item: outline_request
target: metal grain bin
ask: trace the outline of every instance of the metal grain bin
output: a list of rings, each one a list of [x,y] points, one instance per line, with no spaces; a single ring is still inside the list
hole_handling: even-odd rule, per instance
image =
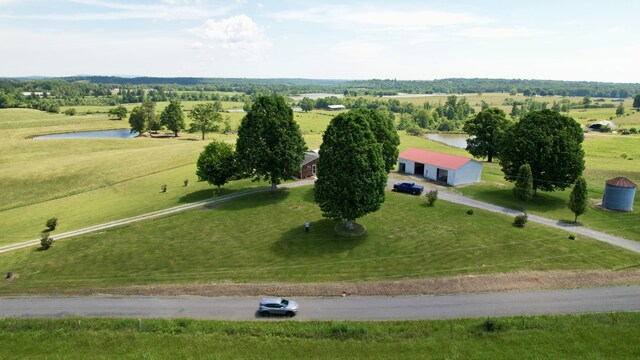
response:
[[[632,211],[637,185],[628,179],[623,177],[619,177],[606,181],[605,189],[602,204],[604,207],[612,210],[623,211]]]

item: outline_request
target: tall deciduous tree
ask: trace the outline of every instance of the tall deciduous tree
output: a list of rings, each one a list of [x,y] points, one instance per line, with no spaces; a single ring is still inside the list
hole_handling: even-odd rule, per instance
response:
[[[539,189],[545,191],[563,190],[572,185],[584,169],[584,152],[581,145],[584,139],[583,133],[579,124],[571,118],[548,110],[529,112],[520,120],[506,130],[500,141],[500,164],[506,180],[511,181],[517,180],[520,167],[524,164],[529,164],[533,175],[533,185],[534,193]]]
[[[587,184],[584,178],[581,176],[577,178],[577,179],[571,192],[568,204],[569,209],[575,214],[574,223],[577,222],[578,217],[586,212],[588,203],[588,197]]]
[[[364,112],[357,112],[353,110],[334,117],[324,133],[318,161],[318,179],[315,185],[315,200],[320,207],[325,217],[337,220],[346,220],[347,228],[352,228],[355,220],[369,213],[377,211],[385,199],[385,190],[387,179],[382,143],[378,142],[370,126],[371,122]]]
[[[178,132],[185,129],[185,125],[184,116],[181,104],[179,100],[171,100],[170,102],[160,115],[160,123],[168,129],[174,132],[174,136],[178,137]]]
[[[530,200],[533,196],[533,178],[531,168],[528,164],[522,164],[519,169],[518,176],[515,181],[513,191],[515,197],[522,202],[523,208],[526,201]]]
[[[312,111],[315,105],[315,101],[307,97],[305,97],[300,101],[299,105],[304,112]]]
[[[370,127],[376,139],[382,146],[382,153],[386,171],[389,172],[397,165],[399,151],[398,148],[400,140],[395,127],[393,118],[392,118],[386,113],[372,109],[356,109],[351,112],[361,115],[370,122]]]
[[[616,114],[617,116],[621,116],[625,114],[625,109],[623,103],[621,102],[618,106],[616,110]]]
[[[159,120],[156,115],[155,110],[156,103],[151,101],[144,101],[141,106],[144,114],[147,125],[147,129],[155,133],[155,132],[159,131],[162,127]]]
[[[200,155],[197,162],[197,170],[196,174],[200,180],[205,180],[212,185],[217,186],[217,192],[220,192],[220,187],[228,182],[233,176],[237,174],[237,169],[235,153],[233,145],[226,143],[214,140],[206,146]]]
[[[218,130],[218,124],[222,121],[222,117],[213,103],[206,103],[202,104],[197,104],[191,111],[188,116],[192,121],[190,125],[189,132],[201,132],[202,136],[202,140],[204,140],[206,132],[212,132]]]
[[[306,146],[298,124],[294,121],[292,109],[281,96],[274,95],[272,96],[261,96],[256,99],[249,111],[242,120],[238,130],[238,136],[236,148],[239,163],[243,171],[256,180],[264,179],[270,181],[272,190],[276,190],[276,185],[282,180],[288,179],[293,176],[299,174],[300,166],[304,157]]]
[[[492,162],[494,156],[499,156],[499,139],[510,124],[504,111],[498,108],[490,108],[480,112],[474,117],[465,122],[463,129],[470,136],[467,140],[467,145],[466,150],[475,157],[487,157],[487,162]]]
[[[142,133],[147,130],[147,124],[145,114],[141,106],[137,106],[133,108],[129,117],[130,131],[131,133],[135,132]]]

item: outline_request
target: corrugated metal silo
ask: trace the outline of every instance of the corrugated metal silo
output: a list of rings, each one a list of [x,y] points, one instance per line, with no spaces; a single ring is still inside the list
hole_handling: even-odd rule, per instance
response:
[[[606,181],[606,184],[602,204],[604,207],[612,210],[625,211],[632,211],[637,185],[628,179],[623,177],[619,177]]]

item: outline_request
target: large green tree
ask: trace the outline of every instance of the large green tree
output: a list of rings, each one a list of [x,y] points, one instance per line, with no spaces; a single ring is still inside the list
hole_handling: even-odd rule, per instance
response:
[[[299,173],[306,146],[299,127],[293,117],[293,111],[283,97],[276,95],[258,97],[242,120],[238,130],[238,137],[236,145],[236,150],[239,163],[243,172],[256,180],[270,180],[272,190],[276,190],[276,186],[282,180],[288,179]]]
[[[184,130],[185,128],[184,114],[183,113],[181,104],[179,100],[171,100],[169,104],[164,109],[160,116],[160,123],[168,129],[174,132],[174,136],[177,137],[180,130]]]
[[[398,147],[400,143],[400,140],[395,127],[394,120],[387,113],[372,109],[353,109],[352,112],[360,115],[369,121],[371,130],[373,133],[376,139],[382,146],[382,153],[385,164],[386,171],[389,172],[395,167],[398,161],[399,152]]]
[[[326,217],[337,220],[346,220],[347,228],[352,228],[355,220],[369,213],[377,211],[385,199],[385,189],[387,182],[387,175],[383,153],[383,146],[377,139],[370,126],[371,122],[366,113],[352,110],[334,117],[324,133],[318,161],[318,178],[315,185],[315,200]]]
[[[542,110],[528,113],[517,122],[506,130],[500,141],[500,164],[506,180],[515,181],[518,177],[520,166],[524,164],[529,164],[533,175],[533,188],[535,193],[538,189],[545,191],[563,190],[572,185],[584,169],[584,152],[582,148],[584,137],[581,127],[576,121],[569,117],[554,112],[550,110]]]
[[[492,162],[494,156],[499,156],[499,139],[510,125],[510,121],[508,120],[504,111],[498,108],[489,108],[478,113],[476,116],[469,119],[464,123],[463,130],[470,136],[467,140],[467,145],[466,150],[476,158],[487,157],[487,162]]]
[[[214,140],[206,146],[199,156],[197,163],[197,175],[200,180],[205,180],[212,185],[217,186],[217,192],[220,192],[220,187],[228,182],[233,176],[237,174],[237,169],[235,153],[233,145],[226,143]]]
[[[304,112],[312,111],[315,105],[315,101],[307,97],[304,97],[299,103],[299,105]]]
[[[147,125],[147,129],[155,133],[162,129],[162,126],[155,112],[156,103],[151,101],[144,101],[141,106],[144,114]]]
[[[581,176],[577,178],[577,179],[571,192],[568,204],[569,209],[575,214],[574,223],[577,222],[578,217],[586,212],[588,204],[588,197],[587,184],[584,178]]]
[[[128,120],[130,125],[131,133],[136,132],[141,134],[147,130],[147,125],[145,113],[141,106],[135,106],[132,110]]]
[[[201,132],[202,136],[202,140],[204,140],[206,132],[212,132],[217,130],[220,122],[222,121],[222,117],[214,103],[206,103],[202,104],[197,104],[190,112],[188,116],[192,121],[189,128],[189,132]]]

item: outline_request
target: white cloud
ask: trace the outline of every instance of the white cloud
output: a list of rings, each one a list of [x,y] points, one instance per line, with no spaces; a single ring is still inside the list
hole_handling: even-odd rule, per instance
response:
[[[551,32],[521,27],[513,28],[499,28],[479,27],[462,30],[456,33],[459,36],[470,38],[487,39],[498,39],[521,38],[529,38],[549,35]]]
[[[375,58],[376,58],[383,54],[387,47],[378,43],[369,41],[344,41],[338,43],[333,46],[330,52],[342,61],[347,60],[355,62],[368,62]]]
[[[249,17],[245,15],[239,15],[218,21],[211,19],[207,20],[201,27],[189,30],[191,32],[200,36],[208,41],[207,45],[213,49],[221,48],[227,50],[230,55],[247,55],[256,57],[262,54],[272,44],[265,35],[264,30]]]
[[[269,16],[278,20],[297,21],[321,23],[329,23],[343,27],[368,27],[378,29],[423,29],[432,27],[490,23],[491,19],[476,16],[465,13],[421,10],[416,11],[360,10],[356,8],[341,6],[326,6],[300,10],[293,10],[269,14]]]

